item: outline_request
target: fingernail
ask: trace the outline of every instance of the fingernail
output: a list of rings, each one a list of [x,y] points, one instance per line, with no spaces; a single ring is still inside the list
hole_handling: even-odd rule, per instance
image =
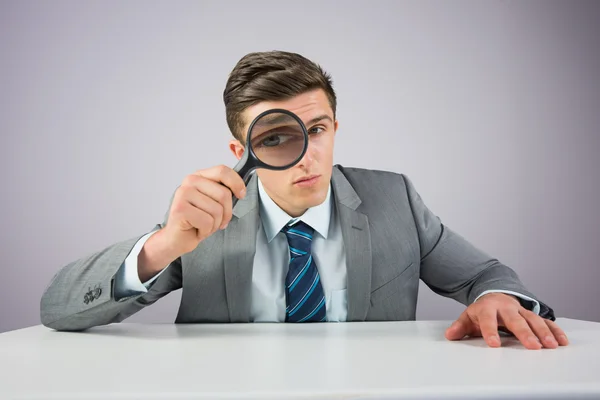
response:
[[[568,343],[568,338],[564,335],[560,335],[559,338],[560,340],[565,342]]]
[[[558,344],[554,338],[555,337],[553,337],[549,335],[544,338],[544,341],[552,345],[556,345]]]
[[[244,197],[246,193],[246,189],[245,188],[243,189],[239,192],[239,197]]]
[[[498,336],[494,335],[492,336],[490,336],[488,340],[489,340],[490,344],[491,344],[495,345],[500,343],[500,340]]]
[[[528,339],[529,342],[532,343],[537,344],[541,344],[541,343],[537,337],[535,336],[530,336]]]

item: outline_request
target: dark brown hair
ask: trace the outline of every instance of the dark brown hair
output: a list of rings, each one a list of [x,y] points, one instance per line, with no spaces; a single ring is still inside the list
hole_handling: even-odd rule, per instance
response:
[[[234,137],[244,143],[244,135],[242,131],[245,124],[242,114],[246,108],[264,101],[276,101],[285,100],[314,89],[323,89],[327,96],[335,118],[336,110],[336,95],[332,85],[331,76],[323,70],[321,66],[296,53],[281,51],[271,51],[267,52],[256,52],[250,53],[241,58],[229,75],[223,95],[226,111],[227,123]]]

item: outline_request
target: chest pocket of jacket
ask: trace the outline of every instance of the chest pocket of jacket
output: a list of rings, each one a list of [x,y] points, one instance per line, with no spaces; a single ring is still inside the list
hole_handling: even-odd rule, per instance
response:
[[[374,305],[390,296],[399,291],[412,279],[419,269],[417,263],[412,263],[406,268],[398,275],[378,288],[371,292],[371,305]]]

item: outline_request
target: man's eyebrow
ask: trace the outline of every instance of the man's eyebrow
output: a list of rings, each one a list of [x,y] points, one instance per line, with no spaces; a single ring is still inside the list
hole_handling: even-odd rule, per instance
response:
[[[332,124],[333,122],[332,118],[328,115],[326,114],[324,114],[313,118],[305,124],[307,126],[312,125],[323,120],[329,120]]]
[[[280,124],[284,122],[291,122],[291,117],[286,114],[276,114],[274,115],[268,115],[264,117],[258,121],[258,125],[267,125],[267,126]],[[323,120],[328,120],[333,123],[332,119],[328,114],[323,114],[311,119],[304,125],[309,126]]]
[[[280,113],[275,113],[277,114],[273,114],[262,117],[258,122],[258,125],[275,125],[279,124],[283,122],[288,122],[292,119],[289,115]]]

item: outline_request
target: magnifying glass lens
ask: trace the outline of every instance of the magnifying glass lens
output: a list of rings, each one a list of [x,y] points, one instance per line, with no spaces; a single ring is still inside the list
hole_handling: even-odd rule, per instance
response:
[[[265,115],[257,120],[249,133],[248,140],[250,140],[251,146],[257,159],[266,164],[273,167],[283,167],[293,164],[302,157],[306,138],[302,127],[296,119],[284,113],[275,112]]]

